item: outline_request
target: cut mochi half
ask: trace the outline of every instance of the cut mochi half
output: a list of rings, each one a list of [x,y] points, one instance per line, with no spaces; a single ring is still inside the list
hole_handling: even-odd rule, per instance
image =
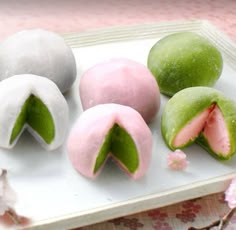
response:
[[[214,106],[210,106],[210,107],[206,109],[198,114],[190,121],[184,126],[176,136],[173,141],[173,146],[179,148],[186,145],[187,144],[189,144],[195,140],[199,135],[199,134],[204,128],[206,124],[206,122]]]
[[[48,150],[52,150],[59,147],[64,141],[68,123],[68,106],[66,101],[56,84],[47,78],[28,74],[20,76],[16,75],[1,82],[0,83],[0,146],[6,148],[12,148],[16,143],[22,132],[26,129]]]
[[[222,155],[223,158],[228,156],[229,152],[231,151],[230,136],[228,132],[227,125],[225,121],[222,113],[218,107],[217,105],[210,114],[206,121],[206,123],[201,135],[197,141],[200,144],[204,147],[209,149],[209,151],[212,151],[218,155]]]
[[[187,146],[194,142],[199,144],[210,153],[219,159],[226,160],[231,158],[236,151],[236,104],[217,90],[207,87],[192,87],[183,90],[174,95],[167,103],[162,116],[161,127],[162,125],[162,134],[167,145],[172,149],[179,149]]]
[[[67,146],[69,157],[75,169],[83,175],[90,178],[95,178],[101,171],[106,161],[111,156],[125,172],[133,179],[137,179],[143,176],[146,172],[150,163],[152,148],[152,135],[150,130],[144,120],[138,112],[130,107],[117,104],[102,104],[93,107],[83,112],[74,125],[71,131],[67,142]]]

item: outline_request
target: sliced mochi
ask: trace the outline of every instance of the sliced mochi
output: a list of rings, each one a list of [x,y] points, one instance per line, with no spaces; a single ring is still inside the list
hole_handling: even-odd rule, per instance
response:
[[[48,150],[52,150],[59,147],[64,141],[68,123],[68,106],[65,99],[56,85],[56,84],[47,78],[28,74],[20,76],[16,75],[0,82],[0,146],[6,148],[12,148],[16,143],[22,132],[26,129]]]
[[[218,107],[219,106],[215,106],[214,110],[210,113],[209,117],[207,118],[205,126],[200,136],[197,141],[200,144],[209,151],[211,151],[223,158],[225,157],[227,158],[229,153],[231,150],[230,136],[228,132],[227,125],[225,121],[222,113]],[[235,129],[234,132],[236,131]]]
[[[32,74],[46,77],[53,81],[57,84],[62,93],[66,92],[71,87],[75,80],[77,74],[75,58],[71,49],[65,42],[63,38],[57,34],[50,31],[39,29],[34,29],[30,30],[24,30],[7,37],[0,45],[0,81],[15,75],[21,76],[21,74]]]
[[[129,106],[138,111],[147,123],[148,123],[154,118],[160,107],[160,94],[158,85],[154,77],[146,66],[142,64],[126,58],[114,58],[96,65],[87,70],[81,77],[79,85],[79,91],[82,105],[84,110],[99,104],[114,103]]]
[[[152,136],[149,128],[139,113],[130,107],[117,104],[102,104],[93,107],[83,112],[74,125],[67,141],[67,146],[69,157],[75,169],[83,175],[90,178],[95,178],[100,172],[106,161],[111,156],[125,172],[133,179],[137,179],[143,176],[147,170],[151,159],[152,143]]]
[[[192,142],[198,137],[200,132],[204,129],[206,122],[207,118],[208,120],[209,115],[214,107],[215,106],[209,106],[211,107],[207,108],[203,111],[198,114],[183,127],[175,137],[173,141],[173,146],[180,148],[181,147],[191,143]]]
[[[210,153],[218,158],[223,160],[230,159],[236,151],[236,106],[235,102],[225,96],[220,92],[212,88],[206,87],[190,87],[175,94],[167,103],[163,113],[161,122],[162,134],[167,145],[172,149],[179,149],[187,146],[194,142],[198,143]]]

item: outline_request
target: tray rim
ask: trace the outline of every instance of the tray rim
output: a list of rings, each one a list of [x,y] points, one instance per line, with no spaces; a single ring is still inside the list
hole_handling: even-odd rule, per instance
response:
[[[224,191],[227,187],[232,179],[236,176],[236,172],[211,179],[211,185],[209,188],[209,180],[205,180],[200,182],[197,182],[168,191],[164,191],[158,194],[154,193],[143,197],[140,197],[121,202],[118,202],[111,205],[106,205],[101,207],[83,211],[84,212],[78,212],[61,217],[52,218],[47,220],[37,222],[23,229],[29,230],[32,229],[42,230],[47,229],[54,230],[65,229],[81,227],[88,225],[94,224],[116,218],[123,216],[131,215],[136,213],[166,206],[174,204],[180,202]]]
[[[79,48],[91,46],[108,43],[127,41],[149,39],[153,38],[167,35],[175,32],[184,31],[190,31],[199,33],[210,39],[222,52],[232,68],[236,70],[236,45],[224,32],[220,31],[217,27],[207,20],[196,19],[194,20],[189,20],[167,21],[158,22],[126,26],[122,26],[110,27],[102,29],[96,30],[90,30],[83,32],[74,32],[61,34],[64,39],[68,45],[72,48]]]
[[[98,208],[91,209],[62,216],[48,219],[42,221],[34,222],[29,226],[23,228],[25,229],[64,229],[75,228],[100,222],[144,211],[169,205],[183,201],[216,193],[224,191],[227,187],[231,179],[236,176],[236,172],[230,174],[194,183],[169,191],[147,195],[125,201],[103,206]],[[127,26],[112,27],[103,29],[86,31],[87,32],[76,32],[61,34],[68,45],[72,48],[79,48],[92,46],[101,44],[126,41],[149,39],[162,36],[181,31],[191,31],[199,33],[211,39],[211,40],[221,51],[230,66],[236,71],[236,45],[231,39],[208,21],[206,20],[180,20],[178,21],[172,21],[143,24]]]

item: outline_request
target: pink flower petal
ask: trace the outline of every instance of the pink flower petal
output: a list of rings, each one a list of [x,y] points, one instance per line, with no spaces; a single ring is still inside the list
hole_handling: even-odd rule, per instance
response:
[[[10,186],[7,179],[7,171],[5,170],[0,170],[0,215],[4,215],[4,213],[14,206],[14,205],[16,201],[16,195],[12,188]]]
[[[30,219],[24,216],[21,216],[16,213],[13,207],[15,205],[16,201],[16,194],[9,184],[8,182],[7,175],[7,171],[5,170],[0,169],[0,229],[2,229],[1,226],[10,226],[8,227],[15,226],[23,226],[28,225],[31,221]]]
[[[167,157],[167,162],[168,168],[172,169],[173,170],[181,170],[185,169],[188,165],[189,163],[186,159],[186,154],[182,151],[178,149],[173,152],[170,152]]]
[[[229,186],[225,192],[225,200],[228,204],[228,205],[231,209],[236,207],[236,178],[234,178],[231,182]]]
[[[14,229],[21,229],[20,226],[26,226],[30,224],[31,223],[31,219],[27,218],[28,217],[18,215],[13,209],[9,209],[8,212],[7,210],[3,216],[0,216],[0,229],[2,229],[1,226],[6,226],[3,228],[6,229],[5,227],[15,227]],[[14,228],[11,228],[9,229],[13,229]]]

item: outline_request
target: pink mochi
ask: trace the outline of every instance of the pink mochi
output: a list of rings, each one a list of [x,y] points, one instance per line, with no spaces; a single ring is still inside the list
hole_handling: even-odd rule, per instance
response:
[[[137,179],[145,175],[151,159],[152,145],[152,135],[149,128],[139,113],[130,107],[117,104],[102,104],[91,108],[83,112],[72,128],[67,143],[67,148],[70,160],[75,169],[83,175],[90,178],[95,178],[101,171],[108,157],[113,157],[118,164],[132,179]],[[134,173],[130,173],[125,165],[110,152],[107,156],[102,165],[96,173],[94,173],[95,164],[99,153],[107,135],[114,125],[117,125],[126,131],[130,136],[135,144],[139,161],[138,167]]]
[[[159,88],[155,79],[147,67],[140,63],[124,58],[117,59],[112,59],[96,65],[85,72],[80,79],[79,89],[82,106],[84,110],[99,104],[114,103],[129,106],[138,111],[147,123],[148,123],[154,118],[160,107],[160,93]]]

